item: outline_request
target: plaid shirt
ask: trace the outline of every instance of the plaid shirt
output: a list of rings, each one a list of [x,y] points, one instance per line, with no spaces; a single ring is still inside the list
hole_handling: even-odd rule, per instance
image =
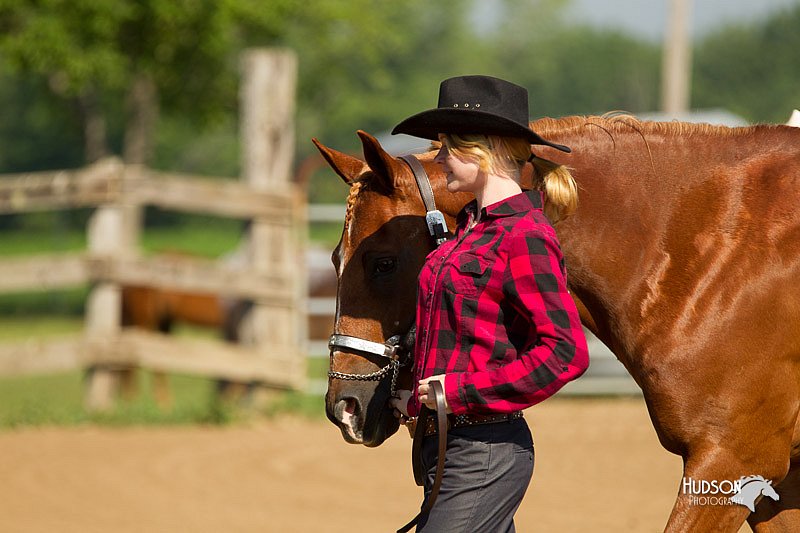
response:
[[[410,416],[417,416],[420,407],[416,391],[418,379],[445,373],[445,392],[449,406],[455,414],[474,413],[507,413],[526,408],[547,398],[584,372],[589,364],[587,346],[575,304],[567,290],[564,261],[555,232],[542,210],[542,194],[536,190],[513,196],[484,208],[478,223],[468,230],[475,217],[476,202],[469,203],[458,216],[455,238],[441,245],[428,256],[419,277],[416,325],[414,392],[408,406]]]

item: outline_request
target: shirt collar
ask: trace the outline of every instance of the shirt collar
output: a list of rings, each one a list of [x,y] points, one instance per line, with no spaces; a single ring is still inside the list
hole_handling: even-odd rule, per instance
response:
[[[535,209],[541,210],[543,206],[543,192],[536,190],[528,190],[484,207],[482,210],[480,219],[504,217],[526,212]],[[473,200],[463,207],[457,216],[457,223],[460,224],[469,220],[470,215],[475,216],[477,209],[477,201]]]

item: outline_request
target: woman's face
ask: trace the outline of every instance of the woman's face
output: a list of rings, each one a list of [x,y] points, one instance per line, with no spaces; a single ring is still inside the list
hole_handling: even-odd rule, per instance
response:
[[[439,134],[439,139],[442,144],[439,152],[434,159],[435,162],[441,165],[446,174],[447,186],[448,191],[453,192],[470,192],[474,193],[479,190],[485,185],[486,175],[481,172],[478,164],[470,161],[466,161],[459,158],[449,151],[443,135]]]

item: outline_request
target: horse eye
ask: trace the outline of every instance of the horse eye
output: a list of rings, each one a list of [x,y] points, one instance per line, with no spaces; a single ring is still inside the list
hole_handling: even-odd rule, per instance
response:
[[[374,273],[379,275],[392,273],[396,268],[396,262],[394,258],[387,257],[377,259],[374,264]]]

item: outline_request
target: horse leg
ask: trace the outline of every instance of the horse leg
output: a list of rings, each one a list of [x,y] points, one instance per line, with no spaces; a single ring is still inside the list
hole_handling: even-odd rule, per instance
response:
[[[162,371],[152,371],[152,390],[155,401],[159,408],[163,410],[168,410],[172,408],[173,403],[168,374]],[[171,333],[173,322],[168,313],[163,310],[157,320],[157,328],[160,333],[167,334]]]
[[[252,331],[246,331],[247,320],[252,318],[250,314],[253,308],[253,302],[248,300],[226,301],[223,305],[225,311],[222,327],[223,337],[225,341],[236,344],[253,345]],[[220,401],[231,405],[244,403],[250,395],[259,386],[252,384],[243,383],[219,378],[216,382],[217,397]]]
[[[694,495],[684,493],[684,482],[690,478],[694,480],[737,480],[742,476],[742,472],[749,472],[748,466],[741,464],[736,453],[719,447],[700,454],[696,453],[684,458],[684,469],[678,496],[664,531],[673,532],[705,531],[736,532],[746,520],[749,510],[742,505],[709,505]]]
[[[133,367],[125,367],[119,371],[119,378],[120,392],[123,399],[127,401],[133,401],[139,393],[137,368]]]
[[[747,520],[754,532],[759,533],[786,532],[800,531],[800,464],[792,464],[786,478],[779,484],[774,487],[780,498],[777,502],[764,496],[757,505],[755,512],[750,515]]]

